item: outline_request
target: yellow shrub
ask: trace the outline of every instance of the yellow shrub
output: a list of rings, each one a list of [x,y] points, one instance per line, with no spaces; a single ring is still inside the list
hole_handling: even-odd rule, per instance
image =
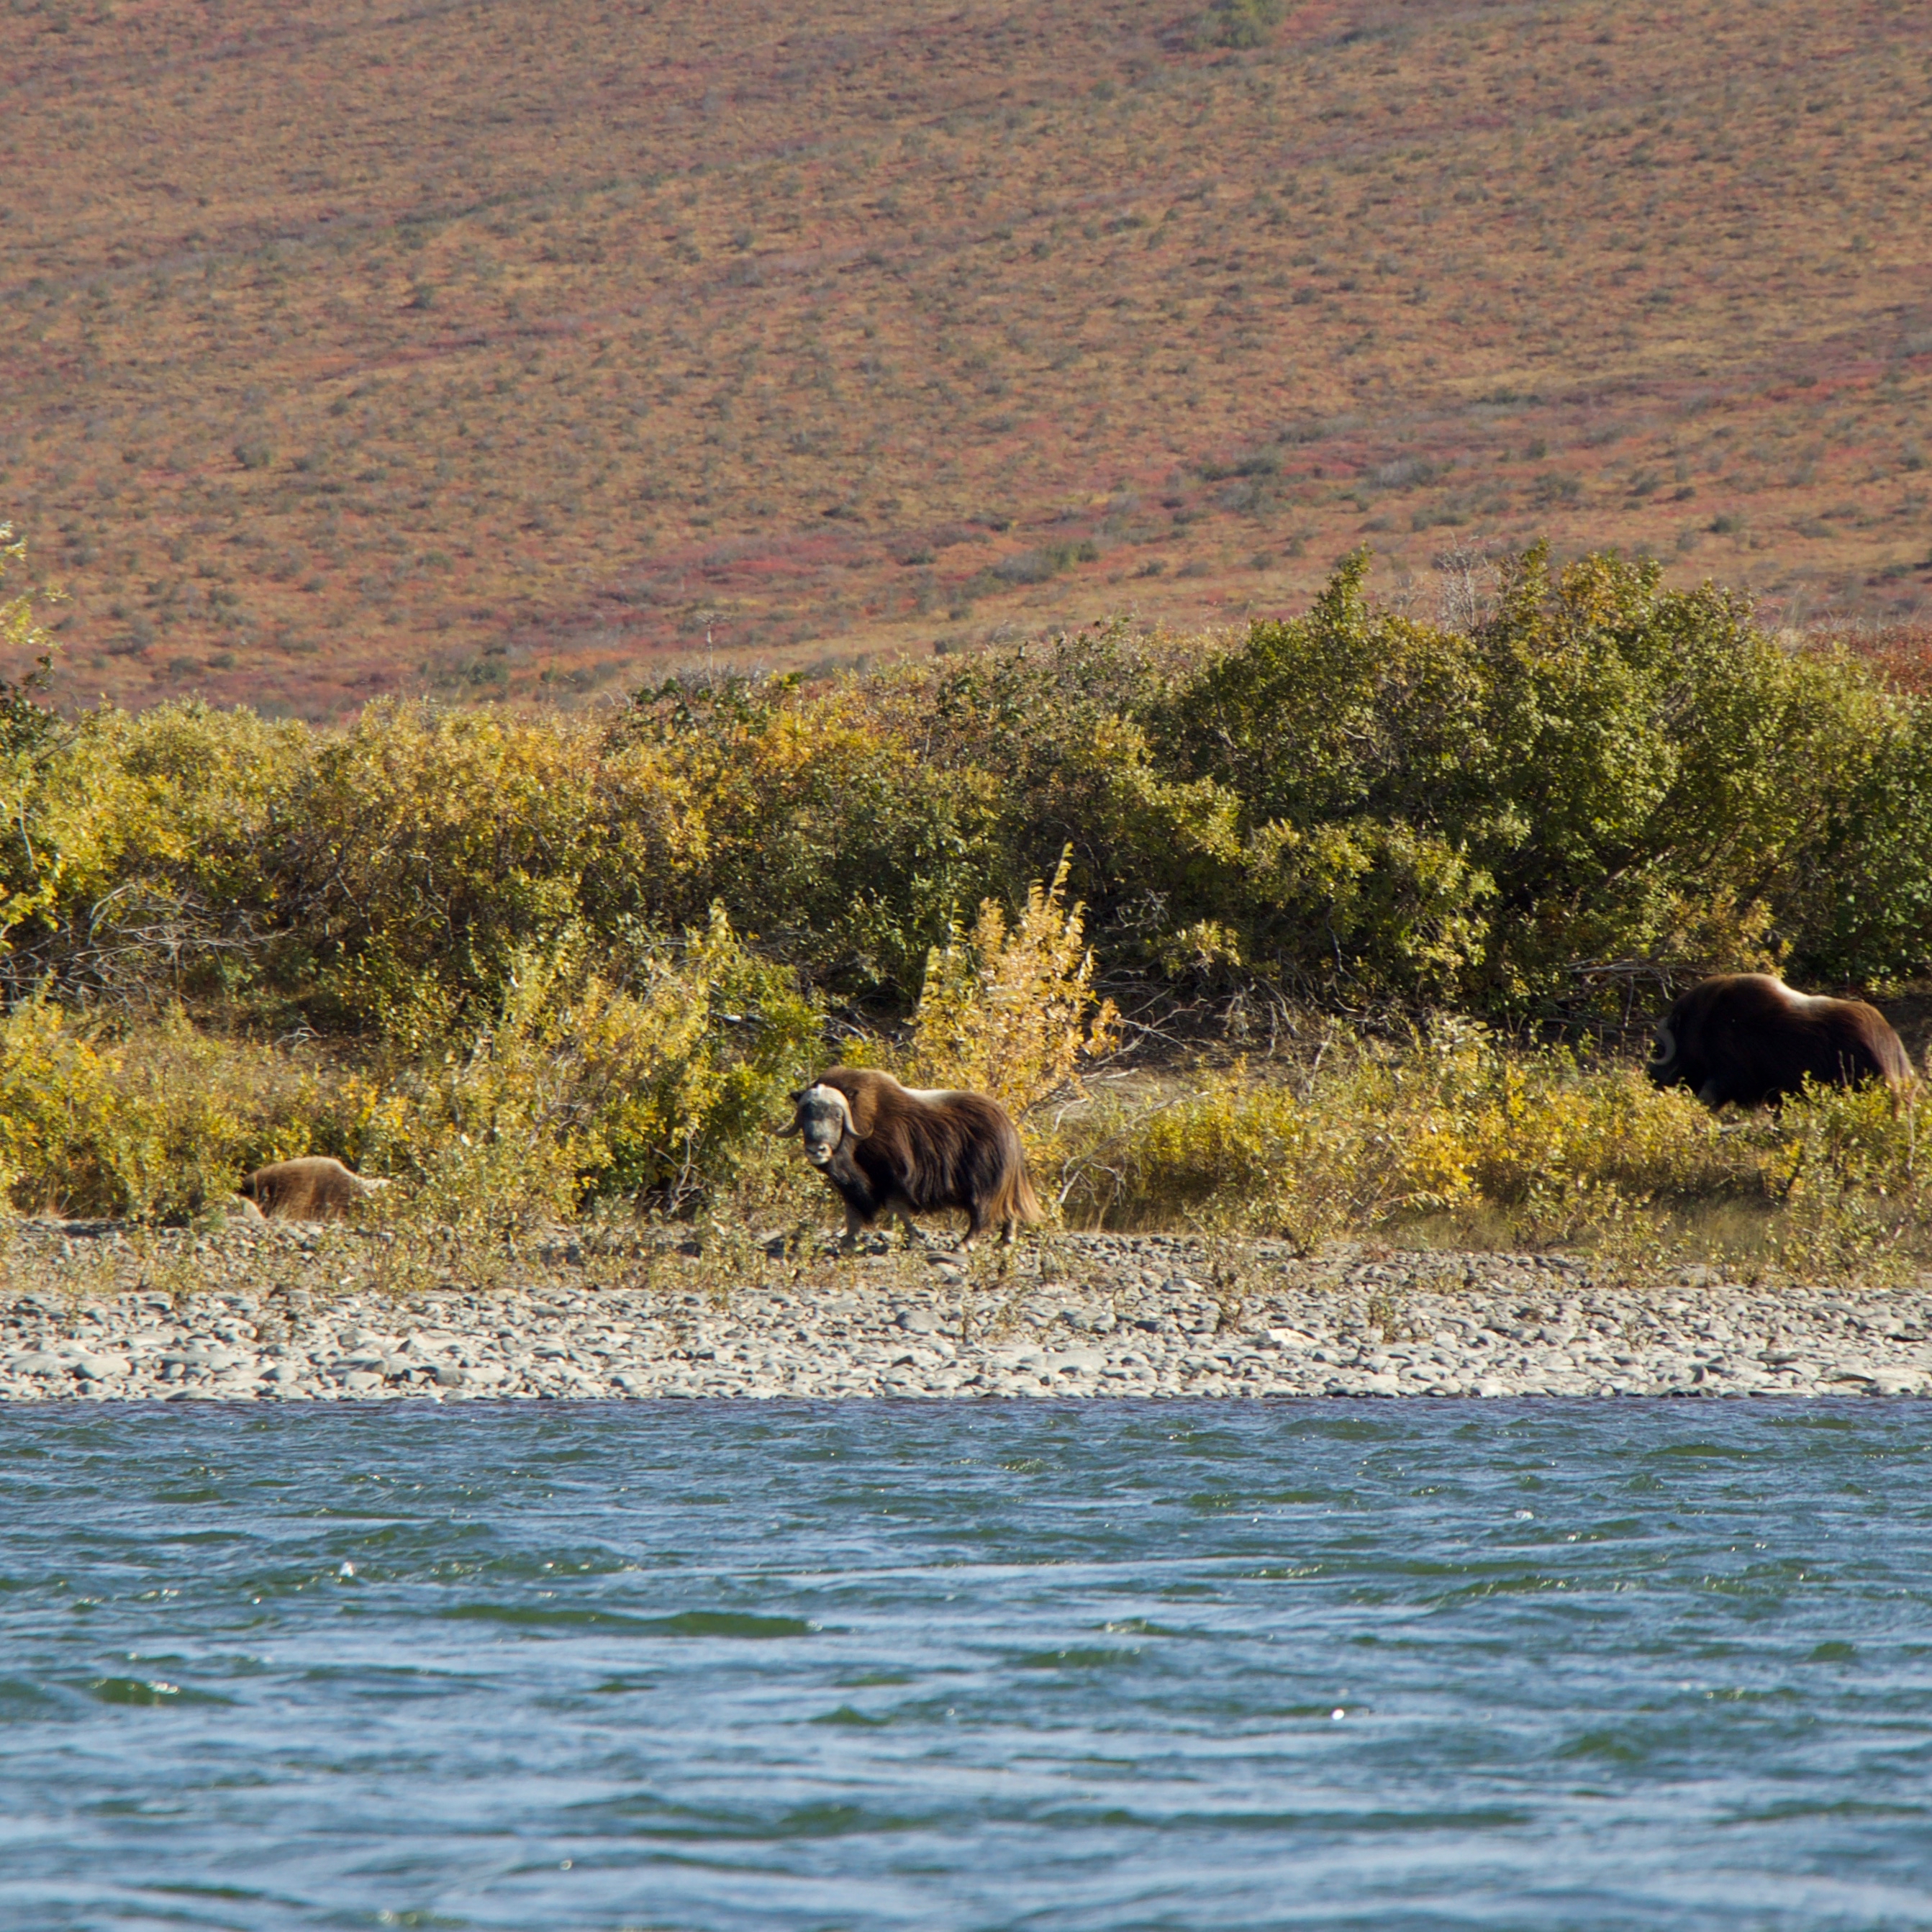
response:
[[[404,1046],[428,1046],[459,1024],[472,1001],[495,1002],[514,956],[550,944],[589,908],[610,924],[651,910],[653,892],[676,900],[684,869],[704,848],[704,818],[688,790],[647,745],[608,746],[582,723],[524,721],[498,712],[453,714],[424,704],[373,705],[352,728],[322,742],[291,836],[292,869],[308,899],[298,910],[302,941],[322,964],[322,980],[350,1017],[371,1020]]]
[[[1785,1197],[1856,1189],[1903,1198],[1916,1198],[1920,1189],[1919,1149],[1922,1126],[1932,1122],[1932,1099],[1923,1088],[1903,1098],[1876,1084],[1850,1090],[1808,1086],[1802,1096],[1787,1104],[1768,1133],[1760,1159],[1767,1190]]]
[[[1116,1106],[1098,1110],[1070,1132],[1058,1189],[1070,1220],[1129,1226],[1188,1226],[1281,1235],[1302,1248],[1378,1222],[1396,1205],[1413,1202],[1418,1181],[1440,1193],[1460,1184],[1428,1135],[1385,1112],[1392,1084],[1375,1071],[1352,1075],[1349,1105],[1332,1088],[1300,1096],[1282,1084],[1251,1079],[1240,1067],[1230,1074],[1209,1077],[1198,1090],[1136,1116]]]
[[[818,1037],[818,1013],[785,973],[748,953],[719,908],[706,929],[628,960],[628,984],[590,968],[593,948],[582,928],[572,928],[551,947],[514,956],[508,989],[495,1023],[436,1070],[407,1079],[408,1107],[385,1127],[385,1159],[413,1176],[424,1208],[443,1218],[507,1228],[569,1214],[590,1196],[624,1194],[675,1208],[730,1184],[808,1064]]]
[[[991,1094],[1015,1114],[1076,1084],[1080,1060],[1107,1050],[1113,1043],[1118,1012],[1093,991],[1094,961],[1083,940],[1083,907],[1064,898],[1070,862],[1064,856],[1050,886],[1035,882],[1017,925],[1010,927],[997,903],[985,900],[970,936],[956,927],[948,945],[932,950],[914,1028],[913,1053],[917,1077],[928,1084],[964,1088]]]
[[[1773,1170],[1791,1172],[1800,1137],[1814,1163],[1870,1195],[1881,1177],[1897,1174],[1906,1142],[1882,1094],[1824,1095],[1787,1111],[1787,1126],[1718,1122],[1686,1094],[1658,1091],[1634,1070],[1583,1072],[1563,1052],[1511,1053],[1476,1027],[1446,1024],[1400,1048],[1347,1038],[1334,1041],[1301,1091],[1236,1071],[1207,1078],[1192,1092],[1138,1115],[1102,1108],[1070,1130],[1058,1184],[1071,1216],[1138,1226],[1190,1222],[1280,1234],[1302,1244],[1430,1214],[1490,1210],[1535,1240],[1612,1234],[1633,1216],[1713,1199],[1761,1200]]]
[[[231,1194],[242,1174],[258,1164],[308,1150],[322,1103],[314,1076],[268,1048],[199,1034],[177,1009],[131,1038],[116,1041],[41,1000],[20,1004],[0,1021],[0,1170],[14,1204],[26,1209],[146,1220],[185,1218]]]
[[[1617,1069],[1582,1072],[1565,1052],[1511,1054],[1486,1042],[1457,1054],[1450,1102],[1473,1192],[1492,1204],[1508,1206],[1527,1201],[1534,1189],[1577,1181],[1608,1184],[1630,1195],[1690,1198],[1750,1186],[1753,1165],[1705,1108],[1681,1090],[1660,1091],[1636,1070]]]
[[[462,1048],[412,1055],[392,1040],[382,1060],[361,1070],[197,1030],[178,1006],[117,1030],[36,997],[0,1016],[0,1190],[20,1209],[180,1220],[224,1199],[253,1166],[308,1151],[327,1151],[406,1183],[391,1204],[453,1222],[499,1230],[572,1213],[590,1196],[623,1194],[674,1207],[730,1186],[745,1162],[766,1152],[766,1130],[816,1050],[820,1016],[789,973],[746,950],[722,912],[685,940],[611,950],[573,924],[550,946],[509,955],[507,989],[494,1022]]]

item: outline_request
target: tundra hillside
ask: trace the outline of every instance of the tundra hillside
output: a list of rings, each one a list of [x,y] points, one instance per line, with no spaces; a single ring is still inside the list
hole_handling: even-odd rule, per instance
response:
[[[1054,628],[1127,607],[1184,631],[1303,608],[1336,555],[1374,542],[1390,595],[1448,543],[1651,549],[1681,585],[1717,573],[1801,629],[1822,617],[1918,622],[1932,575],[1932,43],[1911,0],[1471,7],[1458,0],[616,0],[559,11],[500,0],[400,9],[354,0],[12,0],[0,21],[0,502],[63,585],[62,704],[200,694],[320,719],[388,692],[584,700],[716,653],[780,669]]]
[[[391,701],[332,728],[184,702],[62,716],[15,688],[2,711],[7,1016],[0,1024],[0,1159],[16,1205],[178,1220],[214,1204],[256,1162],[317,1151],[397,1178],[396,1210],[502,1232],[578,1211],[644,1209],[734,1227],[832,1222],[836,1206],[784,1142],[785,1090],[835,1058],[992,1091],[1019,1115],[1043,1199],[1076,1226],[1249,1228],[1309,1246],[1337,1234],[1423,1222],[1462,1239],[1586,1239],[1623,1250],[1733,1240],[1810,1268],[1867,1268],[1912,1252],[1930,1222],[1916,1152],[1920,1102],[1830,1094],[1732,1130],[1604,1050],[1700,970],[1780,965],[1804,984],[1896,985],[1932,970],[1932,706],[1843,655],[1782,647],[1721,589],[1667,590],[1656,565],[1592,555],[1553,575],[1536,549],[1511,566],[1490,615],[1461,628],[1376,605],[1351,558],[1304,616],[1212,638],[1136,638],[1120,626],[810,686],[794,678],[666,682],[600,715],[532,716]]]

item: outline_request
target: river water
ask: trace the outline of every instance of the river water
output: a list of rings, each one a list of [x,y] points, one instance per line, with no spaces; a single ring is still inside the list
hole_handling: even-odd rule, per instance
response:
[[[1082,1928],[1932,1927],[1932,1406],[1816,1402],[525,1404],[14,1407],[0,1417],[0,1924],[9,1928]]]

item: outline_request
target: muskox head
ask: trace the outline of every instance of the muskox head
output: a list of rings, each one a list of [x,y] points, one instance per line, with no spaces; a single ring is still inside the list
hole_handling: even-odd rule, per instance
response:
[[[1680,996],[1654,1028],[1652,1046],[1645,1066],[1648,1078],[1660,1090],[1681,1086],[1704,1098],[1711,1086],[1714,1072],[1707,1046],[1708,1007],[1714,982],[1707,981]]]
[[[1661,1088],[1674,1085],[1682,1077],[1682,1051],[1673,1023],[1677,1016],[1677,1007],[1674,1006],[1670,1014],[1658,1022],[1645,1069],[1652,1081]]]
[[[791,1096],[796,1111],[791,1124],[782,1132],[800,1134],[807,1160],[821,1170],[830,1168],[849,1139],[857,1138],[850,1108],[844,1096],[834,1088],[814,1084]]]

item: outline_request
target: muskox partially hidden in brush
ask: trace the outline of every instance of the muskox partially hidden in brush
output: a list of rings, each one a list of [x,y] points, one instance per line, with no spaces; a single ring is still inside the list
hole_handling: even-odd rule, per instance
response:
[[[358,1203],[388,1186],[387,1180],[358,1175],[332,1156],[306,1156],[270,1164],[254,1172],[241,1183],[237,1192],[268,1217],[309,1221],[343,1218]]]
[[[1658,1026],[1646,1071],[1658,1087],[1685,1086],[1714,1112],[1728,1102],[1748,1108],[1777,1103],[1800,1091],[1808,1076],[1819,1085],[1847,1087],[1881,1080],[1898,1093],[1913,1084],[1912,1063],[1897,1034],[1878,1010],[1863,1001],[1802,994],[1768,974],[1726,974],[1706,980],[1679,997]]]
[[[848,1242],[883,1215],[897,1216],[915,1238],[912,1216],[956,1208],[966,1214],[968,1244],[990,1223],[999,1224],[1004,1240],[1011,1241],[1017,1223],[1040,1220],[1040,1208],[1026,1172],[1023,1147],[1012,1120],[997,1102],[970,1092],[908,1089],[883,1072],[836,1066],[792,1096],[796,1112],[784,1132],[800,1134],[806,1155],[843,1199]]]

